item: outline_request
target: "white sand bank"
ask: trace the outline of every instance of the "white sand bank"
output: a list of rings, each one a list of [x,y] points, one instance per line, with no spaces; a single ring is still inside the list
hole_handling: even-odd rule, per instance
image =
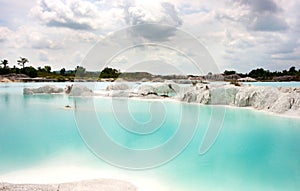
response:
[[[71,182],[75,182],[85,180],[93,180],[97,179],[103,181],[103,186],[108,183],[113,181],[120,182],[128,183],[128,185],[134,185],[138,191],[169,191],[163,184],[157,180],[153,178],[150,179],[131,175],[112,170],[93,169],[88,167],[76,166],[68,165],[70,166],[50,166],[44,165],[42,166],[38,166],[34,168],[26,169],[8,173],[0,176],[0,182],[10,183],[17,184],[58,184]]]

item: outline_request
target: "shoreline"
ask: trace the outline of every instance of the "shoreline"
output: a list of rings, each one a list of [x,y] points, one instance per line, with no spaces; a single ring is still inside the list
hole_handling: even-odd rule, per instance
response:
[[[112,179],[92,179],[88,180],[84,180],[72,182],[66,182],[55,184],[31,184],[33,183],[25,184],[24,183],[20,184],[6,183],[7,182],[2,183],[2,187],[1,190],[5,191],[22,190],[26,191],[27,190],[51,191],[61,191],[65,190],[82,191],[91,191],[106,190],[108,189],[112,191],[120,191],[124,188],[129,191],[137,191],[137,188],[133,185],[131,183],[120,180]]]
[[[170,182],[164,181],[163,177],[153,173],[152,171],[141,171],[121,169],[110,165],[103,161],[87,150],[83,150],[80,148],[75,154],[73,150],[64,150],[43,160],[36,163],[0,174],[0,191],[1,189],[1,183],[24,184],[57,184],[80,181],[99,179],[117,180],[127,182],[136,187],[138,191],[151,191],[155,190],[160,191],[165,191]]]
[[[94,94],[90,96],[94,98],[111,99],[127,99],[131,100],[150,101],[158,101],[171,102],[175,102],[183,104],[190,104],[202,106],[208,106],[217,107],[221,106],[226,108],[245,109],[260,112],[262,112],[269,115],[282,117],[289,118],[300,119],[300,110],[295,110],[291,109],[285,112],[281,113],[270,111],[263,109],[258,109],[251,106],[238,106],[230,104],[207,104],[195,102],[190,102],[182,100],[177,99],[179,98],[173,97],[164,97],[158,96],[154,97],[140,96],[142,95],[132,96],[123,96],[125,97],[119,96],[113,96],[109,95],[110,93],[115,91],[116,90],[110,91],[108,91],[104,89],[99,89],[94,91]],[[50,93],[52,95],[66,95],[64,92],[62,93]],[[41,93],[39,94],[32,94],[35,95],[48,95],[49,93]],[[65,108],[65,106],[62,106],[62,108],[70,110],[74,109],[72,108]],[[87,97],[85,96],[73,96],[76,97]],[[250,85],[253,87],[263,87],[261,86],[254,86]],[[277,88],[285,88],[283,87],[274,87]],[[288,87],[291,88],[298,88],[296,87]],[[40,84],[42,83],[37,83]]]
[[[69,91],[53,86],[45,86],[37,88],[23,88],[23,95],[48,94],[57,93],[58,89],[72,97],[109,97],[112,99],[136,99],[152,101],[153,100],[172,100],[184,103],[195,103],[201,105],[212,105],[216,106],[221,105],[226,106],[230,106],[238,108],[251,108],[257,111],[264,111],[267,113],[287,117],[300,118],[300,87],[280,87],[258,86],[247,85],[247,84],[237,86],[229,84],[223,84],[219,85],[213,84],[208,85],[204,84],[198,84],[194,86],[181,86],[175,83],[161,83],[153,85],[144,84],[132,87],[123,82],[119,84],[112,83],[107,85],[105,89],[96,89],[80,84],[74,84],[66,88],[71,90]],[[170,92],[176,95],[169,94]]]
[[[155,190],[159,191],[163,191],[167,190],[165,186],[158,180],[151,177],[151,179],[142,178],[135,175],[121,173],[115,170],[110,169],[96,168],[92,168],[87,166],[69,165],[63,165],[59,166],[46,164],[41,166],[36,166],[32,168],[14,171],[0,176],[0,184],[6,183],[16,185],[24,184],[45,185],[53,185],[69,183],[84,181],[95,180],[102,180],[104,184],[110,181],[120,182],[124,182],[128,185],[134,186],[138,191],[151,191]]]
[[[219,107],[221,107],[233,109],[242,109],[249,110],[255,112],[261,112],[268,115],[273,116],[277,116],[286,118],[299,119],[300,121],[300,111],[298,112],[290,113],[292,112],[278,113],[271,112],[269,111],[256,109],[252,107],[240,107],[232,105],[214,105],[199,103],[192,102],[188,103],[189,102],[181,101],[176,99],[168,98],[156,98],[158,99],[153,98],[135,97],[114,97],[102,95],[97,95],[92,98],[111,99],[125,99],[132,100],[141,101],[166,102],[173,102],[183,104],[188,104],[200,106]]]

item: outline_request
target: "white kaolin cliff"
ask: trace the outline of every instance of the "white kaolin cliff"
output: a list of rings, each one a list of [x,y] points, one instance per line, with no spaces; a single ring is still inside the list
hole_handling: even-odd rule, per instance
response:
[[[181,87],[174,83],[164,83],[166,84],[154,85],[141,85],[137,88],[124,90],[118,90],[117,86],[114,88],[109,88],[115,90],[115,92],[110,92],[107,96],[119,97],[115,95],[123,95],[131,97],[141,97],[148,98],[150,94],[152,98],[169,97],[181,101],[191,103],[197,103],[209,105],[227,105],[239,107],[251,107],[258,110],[262,110],[280,114],[289,113],[300,116],[300,88],[284,87],[276,87],[256,86],[244,85],[238,86],[226,84],[219,85],[213,84],[200,84],[190,87]]]
[[[227,105],[239,107],[251,107],[258,110],[262,110],[280,114],[288,114],[295,115],[300,117],[300,88],[290,87],[274,87],[256,86],[244,85],[238,86],[226,84],[221,85],[211,84],[203,84],[199,83],[194,86],[187,87],[183,87],[170,81],[169,82],[154,84],[142,84],[133,88],[126,84],[115,83],[108,86],[104,94],[102,92],[101,96],[120,97],[134,97],[155,99],[159,99],[167,97],[181,101],[191,103],[196,103],[210,105]],[[95,96],[99,95],[88,88],[79,84],[72,86],[68,86],[65,90],[54,86],[46,86],[38,88],[24,88],[23,93],[27,95],[34,94],[65,93],[71,96]]]

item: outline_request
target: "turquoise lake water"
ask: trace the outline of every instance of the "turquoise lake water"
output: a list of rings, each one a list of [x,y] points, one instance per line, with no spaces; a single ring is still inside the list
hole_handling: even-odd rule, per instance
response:
[[[117,142],[129,148],[144,149],[160,145],[169,140],[177,131],[183,111],[187,112],[187,116],[194,116],[195,111],[199,112],[196,117],[198,122],[197,129],[189,145],[174,159],[158,167],[145,170],[127,170],[114,167],[95,156],[85,144],[77,128],[73,110],[64,109],[65,104],[74,106],[74,99],[64,95],[44,95],[22,96],[23,87],[38,87],[45,84],[19,83],[0,84],[0,114],[1,118],[0,133],[0,175],[28,168],[33,168],[48,161],[58,158],[66,153],[72,153],[72,159],[69,155],[65,156],[69,162],[101,170],[102,168],[107,170],[118,171],[150,179],[154,176],[160,180],[170,190],[185,190],[189,191],[206,190],[300,190],[300,119],[274,116],[262,112],[258,112],[247,109],[226,108],[223,126],[215,142],[208,152],[203,155],[198,154],[199,147],[209,124],[213,107],[164,101],[163,105],[166,112],[161,128],[145,137],[130,133],[120,126],[114,115],[111,99],[105,98],[95,98],[93,101],[99,122],[103,125],[105,132]],[[160,115],[160,111],[154,111],[151,116],[149,112],[150,105],[155,101],[128,100],[131,117],[137,121],[144,123]],[[69,83],[53,83],[58,86],[63,87]],[[108,84],[101,84],[99,89],[103,88]],[[116,100],[119,105],[125,100]],[[76,101],[82,102],[82,98]]]

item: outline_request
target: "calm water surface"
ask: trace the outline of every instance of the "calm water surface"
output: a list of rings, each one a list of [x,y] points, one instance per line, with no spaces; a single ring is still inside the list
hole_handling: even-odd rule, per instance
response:
[[[274,116],[246,109],[239,109],[227,108],[222,129],[216,142],[206,154],[202,155],[198,154],[199,147],[209,123],[213,107],[188,104],[182,104],[174,102],[163,102],[166,112],[165,121],[159,130],[145,138],[128,132],[121,128],[112,111],[110,98],[99,98],[93,99],[98,117],[106,131],[116,142],[131,148],[147,148],[164,143],[176,132],[183,107],[187,107],[186,112],[192,112],[199,109],[198,128],[189,146],[176,158],[162,166],[144,171],[133,171],[116,168],[97,158],[87,147],[79,134],[76,124],[73,110],[64,109],[65,104],[74,106],[74,98],[70,98],[64,95],[44,95],[22,96],[23,87],[38,87],[45,84],[20,83],[0,84],[0,114],[1,118],[0,133],[0,175],[4,176],[8,173],[28,168],[33,168],[50,160],[54,160],[60,156],[64,156],[68,162],[90,167],[116,171],[150,178],[154,175],[170,190],[287,190],[300,190],[300,120],[296,119]],[[151,117],[149,108],[153,101],[146,101],[130,100],[129,105],[132,117],[136,120],[146,123]],[[55,85],[62,87],[69,83],[56,83]],[[108,84],[100,84],[99,89],[103,88]],[[71,155],[64,155],[71,152]]]

